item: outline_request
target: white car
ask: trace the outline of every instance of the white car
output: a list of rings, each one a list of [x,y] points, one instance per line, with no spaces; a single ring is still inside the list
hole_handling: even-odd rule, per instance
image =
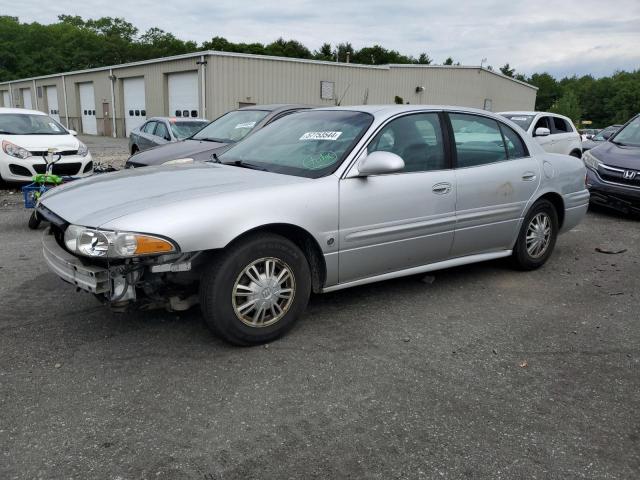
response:
[[[53,173],[59,175],[79,177],[87,176],[93,174],[93,161],[87,146],[75,137],[76,132],[69,130],[43,112],[18,108],[0,108],[0,181],[11,182],[30,182],[36,173],[45,173],[46,165],[45,157],[50,149],[54,149],[56,153],[54,159],[61,157],[53,166]]]
[[[500,112],[499,114],[507,118],[515,123],[528,133],[547,152],[571,155],[575,157],[580,158],[582,154],[582,141],[581,136],[578,132],[570,119],[562,115],[546,112],[518,111],[516,112]]]

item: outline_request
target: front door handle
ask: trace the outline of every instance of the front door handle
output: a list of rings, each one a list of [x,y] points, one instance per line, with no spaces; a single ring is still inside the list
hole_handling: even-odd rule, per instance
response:
[[[447,182],[442,182],[444,183],[440,183],[433,185],[432,190],[435,193],[440,195],[449,193],[451,190],[451,184]]]
[[[523,172],[522,179],[524,181],[534,181],[536,178],[536,176],[534,172],[525,172],[524,174]]]

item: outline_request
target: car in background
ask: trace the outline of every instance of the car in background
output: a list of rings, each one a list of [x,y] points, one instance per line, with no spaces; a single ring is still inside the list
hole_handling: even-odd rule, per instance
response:
[[[185,309],[198,303],[211,330],[233,344],[248,345],[271,341],[288,331],[305,309],[311,292],[329,292],[384,280],[509,256],[516,268],[530,270],[541,267],[551,257],[557,236],[579,224],[587,211],[589,194],[584,185],[585,167],[580,158],[549,154],[505,117],[477,109],[413,105],[362,106],[321,108],[295,113],[270,124],[209,162],[125,170],[52,189],[41,198],[37,214],[51,220],[51,228],[43,239],[44,260],[55,273],[76,288],[94,293],[113,309],[158,308]]]
[[[274,104],[272,105],[248,106],[231,111],[219,117],[191,136],[182,141],[153,148],[130,157],[125,164],[125,168],[137,168],[147,166],[164,164],[168,162],[175,163],[191,163],[195,161],[208,161],[213,154],[220,154],[230,146],[238,142],[253,133],[281,118],[301,110],[313,108],[307,105],[289,104]]]
[[[587,140],[582,143],[583,152],[588,150],[608,140],[622,125],[612,125],[602,130]]]
[[[587,169],[587,186],[591,194],[591,203],[611,208],[628,213],[640,214],[640,114],[630,120],[605,141],[585,152],[582,157]]]
[[[580,129],[579,132],[582,138],[582,141],[585,141],[591,138],[595,135],[601,130],[597,129],[589,128],[591,129]]]
[[[132,155],[156,146],[164,145],[168,143],[180,141],[190,137],[209,123],[206,119],[192,118],[185,119],[174,117],[152,117],[142,125],[132,130],[129,137],[129,151]]]
[[[535,112],[519,111],[517,112],[501,112],[499,114],[507,118],[515,123],[528,133],[546,152],[571,155],[575,157],[580,158],[582,154],[582,143],[581,136],[577,131],[571,120],[564,116],[558,114],[546,112]]]
[[[26,182],[31,182],[34,175],[45,172],[46,168],[45,158],[50,148],[62,157],[53,166],[52,174],[79,177],[91,175],[93,171],[93,161],[87,146],[75,137],[76,132],[68,129],[43,112],[19,108],[0,108],[0,181],[21,183]]]

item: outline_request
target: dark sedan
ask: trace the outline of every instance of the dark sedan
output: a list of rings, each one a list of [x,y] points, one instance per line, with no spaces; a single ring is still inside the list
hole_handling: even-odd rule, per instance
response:
[[[606,141],[594,148],[584,153],[582,157],[587,167],[587,186],[591,193],[591,202],[628,213],[635,213],[640,214],[640,115],[637,115],[628,122]]]
[[[210,122],[205,119],[194,118],[184,119],[173,117],[153,117],[139,127],[132,130],[129,136],[129,150],[132,155],[144,150],[174,142],[180,141],[191,136],[201,129]]]
[[[582,142],[582,146],[583,152],[595,147],[599,145],[609,139],[622,125],[612,125],[605,128],[594,135],[590,138]]]
[[[174,163],[191,163],[195,161],[208,161],[214,153],[221,153],[231,145],[236,143],[258,130],[280,118],[300,110],[313,108],[309,106],[293,104],[274,104],[245,107],[226,113],[183,141],[152,148],[146,151],[138,153],[127,160],[124,168],[130,168],[164,164],[169,162]]]

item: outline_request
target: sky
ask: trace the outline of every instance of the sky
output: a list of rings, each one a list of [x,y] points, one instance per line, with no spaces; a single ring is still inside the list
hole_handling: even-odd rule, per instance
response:
[[[61,13],[91,18],[106,16],[122,17],[139,28],[141,34],[150,27],[158,27],[182,39],[202,42],[214,36],[222,36],[233,42],[255,42],[268,43],[280,37],[298,40],[313,51],[325,43],[351,42],[355,49],[378,44],[416,57],[424,51],[439,64],[449,56],[464,65],[478,65],[486,58],[485,64],[497,68],[507,63],[525,75],[546,71],[557,77],[590,74],[597,77],[609,75],[617,70],[634,70],[640,67],[640,0],[570,0],[537,2],[520,0],[449,1],[445,0],[325,0],[321,2],[305,0],[280,0],[267,2],[227,0],[196,0],[165,2],[154,0],[96,0],[43,2],[39,0],[0,1],[0,15],[18,16],[22,22],[53,23]]]

